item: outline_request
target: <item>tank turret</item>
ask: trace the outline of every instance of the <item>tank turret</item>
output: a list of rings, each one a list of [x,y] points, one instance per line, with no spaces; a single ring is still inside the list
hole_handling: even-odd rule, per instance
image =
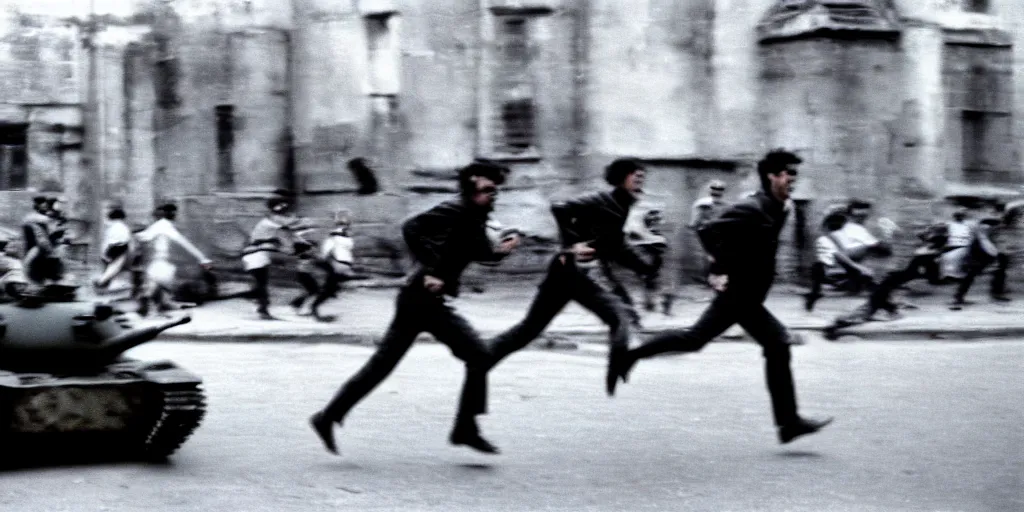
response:
[[[205,397],[200,387],[202,380],[170,361],[137,361],[124,356],[125,351],[156,338],[162,332],[190,321],[190,316],[140,323],[136,315],[122,312],[111,306],[76,300],[72,294],[62,294],[60,298],[35,296],[24,298],[16,303],[0,304],[0,442],[37,457],[40,450],[65,454],[80,452],[121,453],[160,459],[171,455],[197,428],[205,413]]]

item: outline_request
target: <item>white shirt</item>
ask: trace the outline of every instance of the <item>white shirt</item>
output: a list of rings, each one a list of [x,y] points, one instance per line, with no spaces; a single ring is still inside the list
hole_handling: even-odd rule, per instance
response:
[[[693,203],[691,214],[690,227],[700,227],[697,225],[712,219],[725,206],[724,202],[720,200],[716,202],[715,198],[708,196],[704,196]]]
[[[864,226],[853,222],[847,222],[842,228],[834,233],[835,237],[846,251],[857,251],[869,246],[873,246],[879,242]]]
[[[131,244],[132,238],[132,234],[131,230],[125,222],[121,220],[113,220],[108,222],[103,238],[102,245],[105,248],[116,245]]]
[[[829,267],[835,266],[837,264],[836,255],[841,249],[827,236],[823,235],[817,238],[815,244],[815,248],[818,261]]]
[[[165,261],[169,259],[170,253],[170,242],[174,242],[186,250],[202,264],[209,263],[213,261],[208,258],[179,232],[171,221],[167,219],[159,219],[144,230],[136,235],[137,239],[150,245],[152,252],[152,261]]]
[[[964,247],[969,245],[972,239],[972,229],[966,222],[950,222],[947,224],[948,230],[948,240],[947,245],[950,247]]]
[[[351,237],[338,234],[332,234],[323,241],[321,248],[321,258],[328,261],[332,260],[350,264],[354,262],[353,250],[354,246],[354,242]]]

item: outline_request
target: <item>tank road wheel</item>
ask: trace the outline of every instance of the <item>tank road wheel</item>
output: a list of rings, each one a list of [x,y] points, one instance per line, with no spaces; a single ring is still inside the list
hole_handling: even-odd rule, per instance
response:
[[[188,438],[199,425],[205,414],[206,405],[205,396],[199,384],[166,384],[158,385],[158,391],[162,397],[162,408],[158,413],[155,423],[143,442],[142,456],[146,459],[156,461],[164,460],[174,453]]]

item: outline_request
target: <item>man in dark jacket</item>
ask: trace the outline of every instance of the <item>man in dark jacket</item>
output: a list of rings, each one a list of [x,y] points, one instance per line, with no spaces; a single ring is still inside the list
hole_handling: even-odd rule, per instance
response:
[[[420,333],[427,332],[449,347],[453,354],[466,363],[466,374],[455,424],[449,440],[454,445],[464,445],[485,453],[498,453],[497,448],[480,435],[475,416],[486,412],[486,380],[489,352],[477,333],[447,302],[446,296],[458,296],[460,275],[472,261],[500,261],[519,244],[519,236],[509,236],[495,249],[486,233],[485,226],[497,195],[497,186],[504,182],[509,169],[490,163],[476,162],[462,169],[459,174],[460,199],[444,202],[408,220],[403,226],[403,236],[418,265],[398,294],[395,315],[375,354],[338,392],[327,406],[313,415],[311,424],[329,451],[337,453],[333,432],[334,423],[341,424],[350,409],[390,374]]]
[[[574,301],[595,314],[609,327],[609,368],[606,381],[608,395],[614,394],[618,362],[627,350],[630,333],[629,320],[624,306],[619,298],[596,283],[589,273],[600,271],[600,262],[615,261],[643,275],[655,272],[654,267],[642,259],[626,242],[623,230],[630,208],[641,192],[646,171],[637,161],[629,159],[620,159],[611,163],[605,170],[605,181],[616,188],[611,191],[588,195],[569,201],[553,204],[552,210],[559,228],[564,250],[554,257],[525,318],[492,342],[491,350],[494,356],[494,364],[514,352],[525,347],[542,333],[554,318],[570,301]]]
[[[757,165],[762,187],[760,192],[730,207],[699,231],[701,241],[713,261],[709,282],[718,293],[710,305],[691,328],[664,332],[626,354],[619,375],[625,382],[632,367],[638,360],[669,352],[696,352],[730,327],[737,323],[761,345],[766,364],[766,377],[780,442],[787,443],[799,436],[816,432],[829,423],[831,419],[816,420],[802,418],[798,413],[790,360],[789,336],[785,328],[763,305],[774,279],[779,235],[790,208],[789,199],[801,159],[794,154],[783,150],[769,152]]]

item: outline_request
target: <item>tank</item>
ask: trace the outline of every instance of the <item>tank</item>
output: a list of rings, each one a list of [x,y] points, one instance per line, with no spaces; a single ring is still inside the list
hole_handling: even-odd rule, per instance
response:
[[[170,361],[139,361],[122,356],[125,351],[153,339],[166,330],[190,322],[190,316],[138,324],[136,315],[129,315],[109,305],[77,300],[73,292],[62,291],[45,296],[23,297],[16,302],[0,305],[0,440],[7,454],[13,449],[31,452],[44,449],[51,455],[93,454],[124,455],[148,459],[164,459],[174,453],[199,425],[205,414],[205,397],[201,388],[202,379]]]

